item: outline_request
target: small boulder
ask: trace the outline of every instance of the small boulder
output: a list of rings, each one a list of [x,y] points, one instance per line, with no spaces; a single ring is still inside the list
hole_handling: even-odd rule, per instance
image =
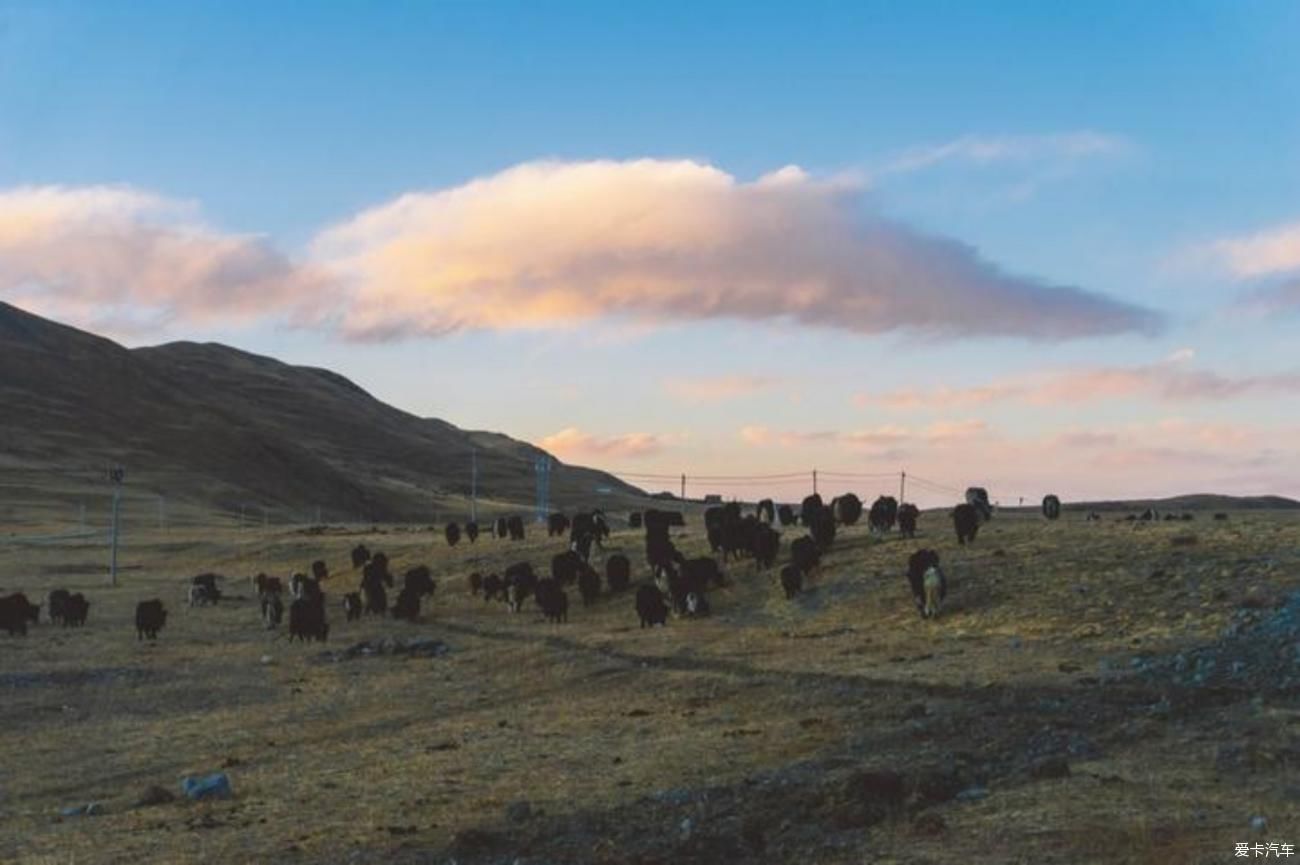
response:
[[[182,792],[191,800],[198,801],[212,798],[219,799],[227,799],[232,797],[233,793],[228,776],[224,773],[216,773],[208,776],[187,776],[181,780]]]
[[[165,788],[155,785],[151,785],[144,790],[132,807],[137,808],[152,807],[172,802],[176,799],[175,795]]]

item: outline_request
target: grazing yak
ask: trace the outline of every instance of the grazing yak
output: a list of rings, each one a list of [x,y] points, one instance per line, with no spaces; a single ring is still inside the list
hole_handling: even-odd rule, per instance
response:
[[[992,518],[993,511],[988,492],[984,487],[969,487],[965,493],[966,503],[972,506],[976,511],[980,521],[985,522]]]
[[[0,598],[0,628],[4,628],[12,637],[15,633],[25,636],[27,632],[27,626],[29,622],[33,624],[38,623],[40,606],[31,604],[25,595],[20,592]]]
[[[635,605],[640,622],[640,627],[644,628],[656,625],[665,625],[668,617],[668,607],[659,588],[652,584],[643,584],[636,590]]]
[[[584,606],[588,606],[599,598],[601,587],[601,578],[598,572],[584,561],[577,578],[579,592],[582,598]]]
[[[267,593],[272,593],[279,594],[283,592],[283,584],[280,578],[276,577],[270,577],[264,573],[259,573],[251,578],[252,585],[259,595]]]
[[[343,596],[342,603],[345,614],[345,620],[350,622],[360,620],[364,611],[364,605],[360,592],[350,592]]]
[[[1053,494],[1049,494],[1044,497],[1042,501],[1042,514],[1049,520],[1057,520],[1061,514],[1061,503],[1059,498]]]
[[[611,594],[621,592],[627,589],[630,585],[631,567],[629,559],[621,554],[615,554],[608,557],[605,562],[606,584]]]
[[[313,598],[298,598],[291,603],[289,610],[289,638],[291,642],[295,639],[304,642],[314,640],[324,642],[328,637],[328,623],[326,619],[324,598],[322,596]]]
[[[874,501],[868,515],[868,524],[871,532],[878,534],[884,534],[890,531],[897,521],[898,509],[898,502],[894,497],[881,495]]]
[[[365,601],[365,613],[383,616],[387,611],[387,593],[385,587],[392,587],[395,581],[388,569],[388,558],[382,553],[377,553],[365,566],[360,587]]]
[[[449,547],[455,547],[460,540],[461,532],[459,525],[453,521],[445,527],[444,533],[445,539]]]
[[[813,538],[806,535],[797,539],[791,543],[791,554],[793,566],[798,569],[805,578],[810,576],[820,565],[821,550]]]
[[[188,594],[188,606],[192,607],[197,606],[216,605],[220,598],[220,592],[206,585],[202,585],[194,584],[189,587]]]
[[[586,563],[579,553],[571,549],[553,556],[551,563],[551,577],[557,581],[561,586],[571,585],[577,581],[578,577]]]
[[[800,523],[805,527],[809,527],[812,523],[814,518],[825,506],[820,494],[815,493],[806,497],[802,500],[799,517]]]
[[[425,565],[418,565],[405,571],[403,586],[392,609],[393,618],[415,622],[419,617],[421,599],[427,596],[431,597],[436,589],[436,583],[433,579],[430,568]]]
[[[483,587],[483,578],[480,572],[471,572],[468,578],[468,585],[473,596],[479,595]]]
[[[537,582],[534,592],[538,606],[546,618],[551,622],[557,624],[567,621],[568,601],[567,593],[563,590],[558,582],[553,579],[542,579]]]
[[[539,580],[531,565],[527,562],[519,562],[509,566],[505,569],[504,578],[507,605],[511,612],[519,612],[522,608],[523,603],[534,594]]]
[[[560,512],[554,512],[548,515],[547,523],[548,537],[561,536],[568,532],[570,525],[570,520],[566,515]]]
[[[853,526],[860,520],[863,512],[863,504],[859,497],[850,492],[836,498],[832,500],[831,507],[837,521],[841,524],[847,526]]]
[[[70,595],[67,600],[64,611],[63,627],[77,627],[84,626],[87,617],[90,604],[83,594],[78,592]]]
[[[525,540],[525,530],[524,523],[521,517],[517,515],[512,515],[507,520],[507,529],[510,539],[514,541],[521,541]]]
[[[503,601],[507,600],[505,582],[500,576],[495,573],[491,573],[482,579],[483,598],[485,602],[495,600]]]
[[[609,529],[602,512],[597,509],[590,512],[579,512],[573,517],[570,534],[571,548],[576,549],[583,555],[584,560],[589,559],[591,545],[593,541],[599,547],[603,548],[603,541],[609,537]]]
[[[314,560],[310,567],[312,576],[318,583],[322,583],[330,578],[328,568],[323,560]]]
[[[920,512],[916,505],[909,503],[904,503],[899,506],[897,518],[900,536],[908,538],[915,538]]]
[[[65,589],[57,588],[50,591],[47,595],[45,604],[48,620],[52,624],[62,624],[66,614],[66,605],[71,594]]]
[[[475,543],[479,534],[479,527],[476,521],[467,521],[464,527],[464,534],[471,544]]]
[[[833,544],[836,534],[836,528],[834,516],[830,508],[822,508],[813,515],[809,529],[810,535],[822,551],[828,551]]]
[[[351,550],[351,560],[354,570],[360,568],[371,560],[371,554],[367,547],[363,544],[359,544]]]
[[[796,522],[796,516],[791,506],[787,504],[781,504],[777,510],[777,515],[779,523],[782,527],[788,527],[792,525]]]
[[[502,539],[508,537],[508,520],[504,517],[498,517],[493,523],[493,533],[497,538]]]
[[[762,499],[757,503],[756,515],[757,519],[769,525],[773,524],[776,520],[776,513],[774,503],[772,499]]]
[[[268,630],[277,628],[282,621],[284,610],[283,602],[279,592],[264,592],[259,595],[259,603],[262,620]]]
[[[964,503],[955,507],[952,513],[952,519],[959,544],[964,545],[975,540],[980,524],[979,512],[975,506],[969,503]]]
[[[294,573],[290,579],[290,594],[297,599],[305,598],[310,599],[318,598],[323,594],[319,580],[301,573]],[[374,563],[373,561],[365,567],[370,568]]]
[[[792,564],[783,567],[780,573],[780,579],[783,590],[787,599],[791,599],[802,590],[803,575],[799,568]]]
[[[135,614],[135,623],[138,641],[147,638],[151,640],[156,640],[159,631],[165,626],[167,613],[162,601],[157,598],[137,603]]]
[[[938,554],[928,549],[921,549],[912,554],[908,561],[907,575],[913,598],[923,618],[932,618],[938,616],[942,602],[946,596],[947,588],[946,579],[940,566]]]
[[[757,569],[767,570],[774,565],[780,549],[780,533],[767,524],[759,524],[753,539],[753,555]]]

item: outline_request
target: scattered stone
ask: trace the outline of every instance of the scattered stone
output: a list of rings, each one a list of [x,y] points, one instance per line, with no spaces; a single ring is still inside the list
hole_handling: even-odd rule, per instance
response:
[[[1256,832],[1264,832],[1268,826],[1268,821],[1262,814],[1251,817],[1250,824],[1251,829]]]
[[[990,794],[986,787],[976,786],[961,791],[954,797],[957,801],[964,802],[973,802],[983,800]]]
[[[689,840],[694,830],[694,823],[692,819],[688,817],[683,819],[679,825],[679,832],[682,840]]]
[[[168,790],[160,786],[155,785],[151,785],[144,790],[133,806],[135,808],[151,807],[169,803],[175,800],[175,795]]]
[[[213,798],[220,799],[229,799],[233,794],[228,776],[224,773],[216,773],[208,776],[187,776],[182,779],[181,784],[183,793],[190,799],[196,801]]]
[[[336,663],[360,657],[385,656],[419,657],[428,658],[440,657],[450,652],[450,648],[444,641],[433,638],[423,637],[404,638],[388,636],[377,640],[360,642],[342,650],[330,650],[317,654],[312,659],[319,663]]]
[[[87,804],[76,806],[72,806],[61,809],[60,814],[64,817],[91,816],[96,816],[102,814],[104,810],[102,805],[97,802],[92,802]]]

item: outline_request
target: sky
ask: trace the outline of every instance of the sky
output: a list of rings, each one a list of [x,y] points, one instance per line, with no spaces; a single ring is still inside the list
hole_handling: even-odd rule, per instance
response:
[[[808,492],[815,467],[822,493],[895,491],[905,470],[918,503],[944,505],[968,485],[985,485],[1004,505],[1056,492],[1064,501],[1199,492],[1300,494],[1300,5],[1291,2],[999,3],[91,3],[0,1],[0,299],[134,345],[207,339],[344,374],[392,405],[469,428],[499,430],[658,490],[688,475],[688,493],[795,498]]]

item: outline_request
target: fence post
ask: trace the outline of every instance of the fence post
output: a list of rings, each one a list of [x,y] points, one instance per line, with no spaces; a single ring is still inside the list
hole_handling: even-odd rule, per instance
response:
[[[684,472],[681,476],[680,498],[685,502],[686,496],[686,475]]]
[[[905,494],[906,473],[905,470],[900,472],[900,490],[899,501],[900,505],[906,501]]]

